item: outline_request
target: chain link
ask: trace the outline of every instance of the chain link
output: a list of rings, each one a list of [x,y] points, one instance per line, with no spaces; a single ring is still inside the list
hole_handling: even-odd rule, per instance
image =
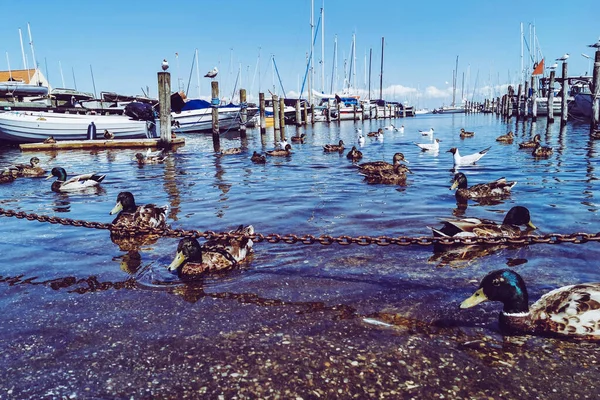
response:
[[[374,245],[383,246],[396,245],[400,246],[461,245],[512,245],[547,244],[600,242],[600,233],[588,233],[580,232],[569,234],[563,234],[553,233],[539,236],[531,235],[516,237],[501,236],[493,237],[433,237],[429,236],[417,237],[410,237],[402,236],[396,237],[380,236],[374,237],[363,235],[356,237],[345,235],[334,237],[330,235],[315,236],[310,234],[303,235],[289,234],[266,234],[256,233],[249,235],[234,233],[207,231],[202,232],[193,230],[124,227],[116,226],[112,224],[62,218],[0,208],[0,215],[33,221],[97,229],[109,230],[118,235],[154,235],[170,237],[189,237],[211,239],[249,238],[256,242],[296,244],[296,243],[330,245],[335,243],[344,246],[355,244],[362,246]]]

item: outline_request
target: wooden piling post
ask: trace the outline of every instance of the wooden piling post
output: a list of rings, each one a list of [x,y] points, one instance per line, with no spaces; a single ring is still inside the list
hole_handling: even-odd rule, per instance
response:
[[[277,95],[272,95],[272,99],[273,117],[273,126],[275,131],[277,131],[280,129],[279,122],[279,99]],[[277,132],[275,137],[277,138]]]
[[[314,104],[312,104],[310,105],[311,121],[311,125],[314,125],[315,121],[315,108]],[[305,109],[305,114],[306,112],[306,107]],[[329,123],[329,118],[328,121]]]
[[[567,74],[567,62],[563,62],[562,67],[562,80],[563,78],[562,87],[562,94],[561,117],[561,125],[566,125],[568,116],[568,100],[567,100],[569,89]]]
[[[507,119],[510,119],[513,115],[513,107],[514,89],[512,85],[508,87],[508,96],[507,101],[508,99],[507,106]]]
[[[261,135],[265,135],[266,133],[265,109],[265,98],[264,93],[259,93],[259,109],[260,127],[260,131]]]
[[[279,103],[280,131],[280,136],[282,141],[286,139],[285,130],[285,103],[283,98],[279,98]]]
[[[554,106],[553,108],[554,100],[554,90],[555,72],[553,69],[550,73],[550,77],[549,81],[548,92],[547,102],[548,106],[548,111],[547,120],[548,124],[553,123],[554,121]]]
[[[302,101],[303,117],[303,125],[306,125],[308,122],[308,114],[307,103],[306,101]]]
[[[295,105],[295,112],[296,126],[301,126],[302,124],[302,117],[300,105],[300,100],[296,100]]]
[[[158,86],[160,110],[159,120],[160,122],[160,141],[162,146],[169,147],[171,143],[171,100],[170,95],[171,91],[170,74],[169,72],[158,72]]]
[[[326,107],[326,122],[329,123],[331,122],[330,105],[329,102]],[[314,105],[313,108],[314,110]]]
[[[592,93],[592,112],[591,131],[592,131],[598,128],[600,121],[600,50],[597,50],[595,54],[595,60],[593,70],[592,87],[591,85]]]
[[[211,81],[211,96],[212,118],[212,130],[213,148],[215,152],[220,152],[220,144],[218,110],[220,104],[219,93],[219,87],[217,81]]]
[[[247,113],[246,90],[244,89],[240,89],[240,113],[241,119],[239,128],[240,134],[240,138],[243,142],[247,137],[246,133]]]
[[[336,103],[337,111],[337,119],[338,125],[341,121],[341,114],[340,112],[341,106],[339,102]]]
[[[518,121],[522,116],[522,88],[523,90],[522,84],[519,84],[517,92],[517,108],[516,117]]]
[[[527,120],[529,116],[529,108],[528,104],[529,94],[529,81],[526,81],[524,85],[524,97],[523,116],[523,120]]]
[[[531,93],[532,91],[531,100],[532,118],[532,122],[536,122],[537,120],[537,101],[536,103],[537,92],[535,82],[535,77],[532,76],[531,79]]]
[[[353,121],[356,122],[357,118],[357,109],[356,105],[353,105]]]

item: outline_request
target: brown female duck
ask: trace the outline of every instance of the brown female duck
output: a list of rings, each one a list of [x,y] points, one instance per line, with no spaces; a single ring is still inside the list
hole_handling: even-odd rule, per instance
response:
[[[251,157],[251,161],[258,164],[265,164],[266,162],[266,158],[265,156],[260,154],[255,151]]]
[[[40,161],[38,157],[32,157],[30,160],[30,164],[17,164],[13,166],[9,167],[10,172],[17,177],[35,177],[44,176],[47,172],[42,168],[40,166]]]
[[[387,162],[383,161],[378,161],[370,162],[359,164],[359,172],[364,174],[368,174],[374,172],[385,170],[393,170],[395,166],[402,162],[409,163],[404,157],[403,153],[395,153],[393,157],[393,163],[391,164]]]
[[[353,161],[357,161],[361,159],[362,159],[363,155],[362,152],[357,149],[356,146],[353,146],[351,150],[349,152],[348,151],[347,158]]]
[[[289,143],[285,145],[284,149],[277,149],[269,151],[266,151],[266,154],[270,156],[287,156],[291,155],[291,151],[292,147]]]
[[[465,131],[465,129],[463,128],[461,128],[460,133],[460,137],[462,138],[473,137],[475,133],[476,132]]]
[[[502,135],[496,138],[496,141],[506,143],[513,143],[514,137],[514,133],[511,131],[509,131],[506,135]]]
[[[406,174],[407,172],[412,173],[404,164],[398,164],[391,170],[380,170],[369,174],[365,174],[365,179],[368,183],[375,184],[404,185],[405,185],[407,177]]]
[[[541,136],[538,134],[536,134],[533,138],[533,140],[520,143],[519,142],[519,147],[520,149],[525,148],[533,148],[538,144],[540,143]]]
[[[338,145],[332,144],[325,144],[323,147],[324,152],[342,152],[344,149],[344,142],[341,140],[340,139]]]
[[[541,146],[540,143],[537,143],[533,151],[532,150],[532,155],[537,158],[543,158],[548,157],[553,154],[553,150],[549,147]]]
[[[460,172],[455,174],[450,190],[458,188],[455,195],[457,200],[460,202],[465,202],[468,200],[481,200],[497,198],[502,198],[510,195],[512,187],[518,182],[514,181],[508,181],[503,177],[492,182],[479,184],[469,187],[468,186],[467,179],[464,173]]]

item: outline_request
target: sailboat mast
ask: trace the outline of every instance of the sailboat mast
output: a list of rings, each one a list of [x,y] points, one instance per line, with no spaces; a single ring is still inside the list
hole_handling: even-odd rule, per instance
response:
[[[325,47],[324,24],[324,0],[322,1],[321,16],[321,90],[323,94],[325,90],[325,65],[324,61],[325,53]]]
[[[369,56],[368,79],[368,98],[370,101],[371,97],[371,74],[372,56],[372,48],[370,48]]]
[[[353,34],[353,88],[356,92],[357,88],[356,83],[356,68],[357,70],[356,61],[356,51],[355,34]]]
[[[309,66],[308,88],[308,100],[309,104],[312,104],[312,84],[314,60],[314,44],[313,40],[314,36],[314,0],[311,0],[311,10],[310,25],[311,29],[310,42],[310,55],[309,61],[310,67]]]
[[[197,78],[198,96],[199,99],[201,95],[201,93],[200,87],[201,85],[198,61],[198,50],[196,47],[195,52],[196,71]]]
[[[459,56],[457,56],[456,61],[456,66],[453,75],[453,95],[452,102],[451,106],[454,107],[455,105],[456,88],[457,78],[458,60]]]
[[[380,84],[379,99],[382,100],[382,81],[383,75],[384,49],[384,37],[382,37],[382,42],[381,57],[381,61],[380,80]]]
[[[34,68],[37,72],[37,65],[35,57],[33,42],[29,22],[28,25],[28,31],[30,43],[29,43],[31,48],[32,56],[34,67]],[[39,74],[38,76],[38,83],[39,81]]]
[[[332,69],[330,92],[331,93],[333,93],[334,83],[334,78],[336,77],[337,71],[337,35],[335,35],[334,38],[334,51]]]

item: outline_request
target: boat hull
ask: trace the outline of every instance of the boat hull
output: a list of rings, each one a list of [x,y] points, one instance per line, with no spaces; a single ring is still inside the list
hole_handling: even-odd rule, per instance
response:
[[[179,113],[172,113],[171,117],[178,125],[172,129],[177,133],[198,132],[212,132],[212,108],[203,108],[201,109],[184,110]],[[220,107],[218,110],[219,130],[237,129],[241,122],[240,112],[241,108],[237,107]],[[247,109],[247,118],[251,119],[257,110]]]
[[[134,120],[124,116],[84,115],[52,113],[44,112],[5,112],[0,114],[0,141],[15,143],[29,143],[42,142],[51,136],[56,140],[85,140],[91,138],[88,129],[93,121],[96,129],[95,139],[104,139],[103,134],[106,129],[113,134],[115,139],[136,139],[156,137],[157,129],[151,129],[146,121]]]

